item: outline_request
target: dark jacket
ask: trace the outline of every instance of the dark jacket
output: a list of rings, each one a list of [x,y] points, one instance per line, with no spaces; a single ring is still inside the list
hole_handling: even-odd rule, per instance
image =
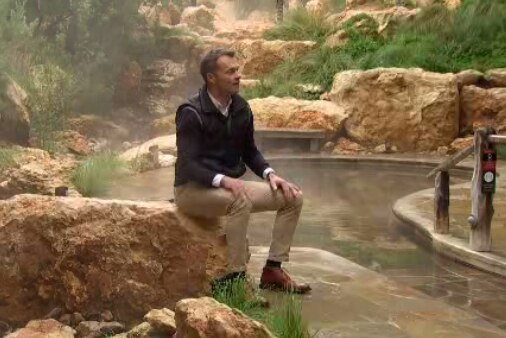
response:
[[[227,119],[213,104],[204,85],[196,95],[190,98],[188,102],[179,107],[176,114],[177,142],[177,158],[175,170],[175,187],[191,181],[207,186],[211,186],[216,173],[235,178],[242,176],[246,171],[246,165],[257,175],[261,178],[265,169],[269,166],[255,145],[253,115],[247,101],[238,95],[233,95]]]

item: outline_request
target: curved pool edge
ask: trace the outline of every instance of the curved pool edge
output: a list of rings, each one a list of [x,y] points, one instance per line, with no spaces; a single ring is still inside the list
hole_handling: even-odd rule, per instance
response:
[[[434,189],[425,189],[401,198],[397,200],[392,209],[395,216],[408,225],[412,227],[416,235],[420,238],[431,244],[433,249],[438,253],[442,255],[478,269],[506,277],[506,258],[500,256],[489,252],[478,252],[471,250],[467,241],[455,237],[449,234],[447,235],[435,233],[433,229],[434,225],[433,215],[422,211],[418,206],[420,199],[430,197],[433,201],[434,195]]]

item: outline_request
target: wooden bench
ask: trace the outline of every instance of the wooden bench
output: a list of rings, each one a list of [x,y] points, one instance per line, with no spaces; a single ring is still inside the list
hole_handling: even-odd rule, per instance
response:
[[[265,150],[265,144],[267,140],[277,139],[292,140],[299,140],[301,139],[309,141],[309,151],[314,153],[320,150],[322,141],[326,138],[326,131],[323,129],[308,129],[302,130],[286,128],[270,128],[262,127],[255,129],[255,140],[257,147],[261,150]]]

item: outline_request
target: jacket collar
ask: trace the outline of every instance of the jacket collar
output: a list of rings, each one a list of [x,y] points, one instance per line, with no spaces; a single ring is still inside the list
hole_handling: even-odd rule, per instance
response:
[[[206,84],[199,91],[199,98],[201,107],[203,112],[208,114],[217,113],[222,115],[214,104],[209,96]],[[248,104],[246,100],[242,98],[239,94],[232,95],[232,100],[229,109],[229,114],[235,114],[239,111],[245,108]]]

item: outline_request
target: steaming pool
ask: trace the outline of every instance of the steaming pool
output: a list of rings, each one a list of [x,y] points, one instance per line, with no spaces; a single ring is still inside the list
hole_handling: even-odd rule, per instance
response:
[[[312,247],[328,251],[388,277],[404,286],[413,288],[435,299],[470,312],[506,331],[506,279],[471,268],[436,255],[431,248],[418,242],[410,227],[397,220],[390,210],[397,199],[419,190],[433,187],[433,182],[424,178],[431,166],[403,163],[330,159],[278,159],[270,160],[271,165],[284,177],[295,182],[303,188],[305,202],[293,246],[298,247]],[[143,200],[167,200],[172,197],[173,167],[145,173],[114,184],[107,197]],[[250,244],[254,246],[268,246],[275,212],[252,215],[249,233]],[[322,306],[315,312],[314,308],[304,314],[310,322],[332,320],[324,315],[330,310]],[[452,176],[452,184],[468,181],[471,173],[457,170]],[[249,172],[247,179],[257,179]]]

